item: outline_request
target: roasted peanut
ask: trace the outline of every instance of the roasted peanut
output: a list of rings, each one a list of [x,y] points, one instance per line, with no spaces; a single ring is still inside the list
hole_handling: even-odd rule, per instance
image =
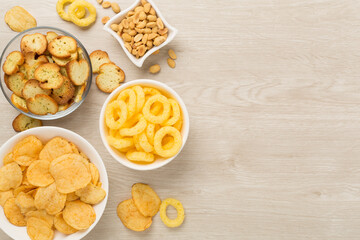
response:
[[[159,54],[160,50],[156,50],[156,51],[152,53],[152,55],[156,55]]]
[[[149,68],[149,72],[153,74],[158,73],[159,72],[161,68],[160,69],[160,65],[156,64],[154,65],[153,65]]]
[[[102,4],[103,0],[98,0],[96,1],[100,4]]]
[[[111,5],[111,7],[114,12],[115,13],[119,13],[121,10],[119,6],[116,2],[112,2]]]
[[[111,7],[111,3],[108,1],[106,1],[102,3],[102,7],[106,9],[106,8],[110,8]]]
[[[130,42],[132,38],[131,37],[128,33],[124,33],[123,32],[122,37],[125,42]]]
[[[102,18],[101,22],[104,24],[106,24],[110,19],[110,17],[108,16],[106,16]]]
[[[170,58],[168,58],[167,61],[168,65],[172,68],[175,68],[176,64],[174,60]]]
[[[157,46],[161,45],[164,41],[165,43],[166,38],[163,36],[158,36],[160,37],[156,37],[153,42],[154,45]]]
[[[173,49],[169,49],[168,52],[169,57],[174,60],[178,59],[177,58],[177,56]]]
[[[111,24],[110,27],[112,30],[116,32],[119,31],[119,25],[117,24]]]

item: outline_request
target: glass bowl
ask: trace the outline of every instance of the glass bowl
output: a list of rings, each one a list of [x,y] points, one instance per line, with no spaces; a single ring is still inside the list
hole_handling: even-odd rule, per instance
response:
[[[8,102],[17,110],[23,114],[36,119],[45,120],[52,120],[61,118],[66,116],[76,110],[82,103],[85,99],[89,92],[91,86],[92,78],[92,71],[90,59],[88,54],[85,48],[81,42],[73,35],[63,30],[57,28],[44,26],[39,27],[31,28],[16,35],[6,46],[1,55],[0,60],[0,86],[3,93]],[[60,35],[70,36],[76,40],[78,47],[80,47],[83,53],[83,57],[89,65],[89,76],[87,80],[85,89],[82,95],[82,99],[78,102],[72,103],[66,110],[60,111],[55,114],[39,115],[34,114],[30,112],[26,112],[18,108],[12,103],[11,99],[12,91],[8,89],[5,83],[4,78],[4,73],[2,67],[7,56],[13,51],[20,51],[20,42],[23,36],[27,34],[40,33],[45,34],[50,31],[52,31]]]

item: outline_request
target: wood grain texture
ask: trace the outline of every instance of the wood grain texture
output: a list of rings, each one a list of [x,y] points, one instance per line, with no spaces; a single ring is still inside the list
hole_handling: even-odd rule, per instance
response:
[[[90,53],[98,48],[107,51],[113,61],[124,69],[127,82],[139,78],[151,78],[168,84],[180,94],[187,105],[191,121],[190,135],[186,146],[178,158],[168,165],[155,171],[141,172],[128,169],[117,163],[107,152],[100,139],[98,127],[100,108],[107,95],[99,91],[94,84],[86,101],[78,110],[66,118],[44,123],[70,129],[80,134],[93,144],[105,161],[110,180],[109,201],[104,215],[97,226],[85,239],[245,239],[253,240],[359,239],[360,231],[360,141],[360,17],[358,13],[360,2],[356,0],[271,0],[180,0],[156,0],[157,5],[169,22],[180,30],[175,40],[158,55],[147,60],[140,70],[128,60],[116,41],[102,30],[101,17],[114,14],[111,10],[103,10],[94,0],[90,0],[98,9],[97,23],[85,31],[59,18],[55,12],[55,0],[45,0],[39,5],[32,1],[0,1],[0,16],[2,20],[6,10],[15,5],[21,5],[35,16],[39,25],[57,26],[77,36]],[[170,229],[164,226],[157,214],[151,228],[141,234],[125,229],[116,215],[116,207],[119,202],[130,197],[130,186],[136,182],[144,182],[153,186],[161,198],[173,197],[181,200],[185,208],[186,220],[179,229]],[[1,95],[0,102],[0,114],[1,144],[15,134],[10,123],[17,113]],[[15,34],[0,20],[0,50]],[[177,51],[176,69],[170,69],[166,64],[166,50],[170,47]],[[157,62],[163,68],[158,76],[147,73],[148,67]],[[133,2],[128,0],[120,0],[119,4],[123,10]],[[1,231],[0,239],[9,239]]]

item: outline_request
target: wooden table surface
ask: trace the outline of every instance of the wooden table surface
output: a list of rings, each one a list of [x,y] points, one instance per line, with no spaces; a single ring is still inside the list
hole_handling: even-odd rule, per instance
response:
[[[156,56],[151,56],[140,69],[130,62],[116,41],[102,29],[101,17],[114,15],[111,9],[102,9],[94,0],[90,0],[98,9],[98,19],[91,28],[84,30],[59,18],[55,10],[56,0],[39,1],[1,0],[0,19],[11,6],[21,5],[37,19],[39,25],[55,26],[70,32],[80,39],[89,52],[98,49],[108,51],[110,58],[126,72],[126,82],[143,77],[163,82],[174,88],[185,101],[190,115],[191,123],[189,139],[181,154],[171,164],[154,171],[141,172],[129,169],[116,162],[107,152],[100,139],[98,124],[100,109],[107,95],[99,91],[94,83],[85,102],[77,111],[62,119],[44,123],[73,130],[90,141],[103,158],[109,175],[110,189],[107,207],[99,223],[85,239],[274,239],[359,239],[360,233],[360,16],[360,2],[356,0],[229,0],[225,1],[213,0],[155,0],[166,19],[180,31],[177,37]],[[119,202],[130,197],[130,186],[137,182],[149,183],[162,198],[173,197],[179,199],[185,207],[186,219],[181,228],[169,229],[162,223],[158,214],[149,230],[139,233],[126,229],[116,215],[116,207]],[[0,108],[1,144],[15,134],[10,124],[17,113],[1,95]],[[0,50],[16,33],[9,29],[4,21],[0,21]],[[169,46],[177,52],[176,69],[170,69],[166,63],[166,53]],[[148,66],[159,62],[163,70],[157,75],[148,74]],[[129,0],[118,0],[123,10],[133,3]],[[2,231],[0,239],[9,239]]]

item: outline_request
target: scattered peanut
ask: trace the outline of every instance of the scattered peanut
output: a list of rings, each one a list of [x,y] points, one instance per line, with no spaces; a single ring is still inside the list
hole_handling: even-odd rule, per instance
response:
[[[102,7],[106,9],[111,7],[111,3],[108,1],[106,1],[102,3]]]
[[[174,60],[170,58],[168,58],[167,61],[168,65],[172,68],[175,68],[176,64]]]
[[[102,4],[103,0],[98,0],[96,1],[100,4]]]
[[[115,13],[119,13],[121,10],[119,6],[116,2],[112,2],[111,5],[111,7],[114,12]]]
[[[127,13],[125,18],[120,22],[122,23],[113,24],[109,27],[114,31],[124,40],[126,49],[137,58],[142,57],[148,51],[155,46],[158,46],[165,42],[167,38],[168,29],[164,25],[163,21],[159,18],[157,16],[155,11],[152,7],[150,3],[145,0],[141,0],[141,5],[139,5],[132,10]],[[110,4],[112,8],[115,13],[121,9],[117,9],[118,5],[114,2]],[[101,3],[104,8],[108,5],[108,1]]]
[[[149,72],[153,74],[155,74],[159,72],[160,70],[161,69],[159,64],[154,64],[156,65],[152,65],[149,69]]]
[[[104,24],[106,24],[110,19],[110,17],[108,16],[106,16],[102,18],[101,22]]]
[[[152,55],[156,55],[159,54],[160,50],[159,49],[157,50],[156,51],[152,53]]]
[[[177,58],[177,56],[173,49],[169,49],[168,52],[169,57],[174,60],[178,59]]]

